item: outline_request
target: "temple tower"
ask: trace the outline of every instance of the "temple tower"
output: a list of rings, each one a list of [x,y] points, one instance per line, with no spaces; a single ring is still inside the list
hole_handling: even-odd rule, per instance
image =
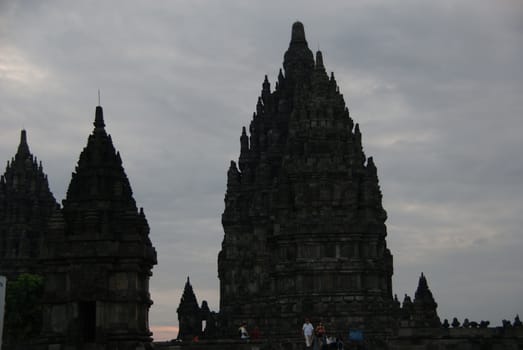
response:
[[[178,340],[187,341],[191,341],[196,336],[202,336],[202,311],[198,304],[196,297],[188,276],[179,305],[177,309],[179,324],[179,332],[177,338]]]
[[[223,219],[224,237],[218,259],[220,286],[220,314],[222,326],[232,333],[242,321],[258,326],[266,335],[281,336],[295,335],[305,317],[326,323],[330,332],[345,331],[351,327],[382,331],[390,325],[390,313],[394,306],[392,294],[392,256],[386,244],[386,213],[383,208],[376,167],[372,158],[367,158],[363,152],[360,128],[351,118],[333,74],[328,75],[324,66],[322,53],[318,51],[315,60],[307,44],[302,23],[293,24],[289,48],[284,56],[284,72],[280,72],[273,91],[266,76],[248,132],[244,127],[240,137],[240,153],[238,165],[232,161],[228,171]]]
[[[20,273],[41,273],[41,266],[38,261],[42,245],[42,241],[46,235],[47,221],[58,205],[55,200],[49,188],[47,176],[43,171],[43,167],[31,153],[27,141],[26,131],[22,129],[20,141],[16,154],[7,165],[5,173],[0,178],[0,274],[6,275],[10,279],[16,278]]]
[[[151,334],[148,324],[148,311],[152,303],[149,292],[149,280],[152,268],[156,263],[156,253],[149,238],[149,227],[143,211],[137,208],[128,179],[122,166],[120,155],[115,149],[110,136],[106,133],[102,107],[97,106],[93,133],[89,136],[87,145],[81,153],[63,204],[63,209],[54,213],[49,224],[49,234],[43,258],[46,271],[42,343],[49,344],[49,349],[140,349],[151,348]]]
[[[416,290],[414,300],[412,306],[412,320],[413,322],[412,326],[417,327],[440,327],[441,323],[437,311],[437,304],[428,286],[427,280],[423,273],[422,273],[419,279],[418,286]]]

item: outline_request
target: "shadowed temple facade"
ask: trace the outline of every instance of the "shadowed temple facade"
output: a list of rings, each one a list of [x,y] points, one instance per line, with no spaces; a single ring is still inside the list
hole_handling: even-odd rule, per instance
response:
[[[149,279],[156,261],[156,253],[149,238],[149,227],[143,211],[137,208],[128,179],[124,171],[119,153],[115,151],[110,135],[106,134],[102,108],[97,106],[93,132],[81,154],[68,188],[66,198],[60,208],[49,190],[47,179],[42,166],[30,152],[25,131],[21,132],[21,140],[15,157],[8,163],[5,173],[0,180],[0,221],[1,225],[0,252],[0,273],[13,280],[22,273],[36,274],[45,278],[41,299],[41,329],[35,330],[25,339],[4,339],[4,348],[54,350],[77,349],[147,349],[152,347],[152,336],[148,324],[148,312],[152,303],[149,292]]]
[[[367,159],[362,149],[360,128],[351,118],[333,74],[328,75],[323,64],[321,51],[316,53],[316,61],[307,45],[302,24],[293,26],[291,42],[283,61],[285,75],[281,71],[273,91],[266,77],[249,129],[242,129],[239,164],[232,162],[228,171],[224,213],[222,219],[225,234],[218,260],[220,284],[220,311],[223,323],[233,325],[245,321],[257,324],[270,334],[283,335],[293,334],[306,315],[314,319],[324,318],[341,330],[347,323],[358,327],[371,324],[377,329],[387,329],[393,304],[392,287],[392,256],[386,244],[385,212],[382,203],[376,168],[371,157]]]
[[[436,303],[425,276],[421,274],[413,300],[406,294],[402,302],[392,294],[393,257],[387,246],[386,212],[383,207],[376,166],[372,158],[364,154],[360,127],[351,117],[333,73],[327,73],[320,50],[315,54],[308,48],[303,25],[297,21],[293,26],[289,47],[284,55],[283,66],[273,87],[266,76],[250,124],[241,130],[239,162],[231,161],[227,175],[227,186],[222,220],[224,236],[218,258],[218,274],[220,282],[220,309],[217,320],[219,338],[238,338],[238,327],[245,322],[250,330],[257,326],[267,339],[281,339],[280,348],[301,349],[303,342],[298,336],[305,317],[326,324],[330,334],[346,337],[350,329],[364,332],[367,349],[523,349],[523,330],[517,316],[513,327],[489,328],[487,321],[450,325],[448,320],[440,321]],[[188,328],[183,320],[191,320],[193,325],[200,325],[196,298],[191,287],[194,310],[179,309],[180,330]],[[195,335],[206,337],[205,331],[196,326],[196,333],[181,332],[178,339],[188,341]],[[224,347],[216,343],[215,348],[233,348],[231,344]]]

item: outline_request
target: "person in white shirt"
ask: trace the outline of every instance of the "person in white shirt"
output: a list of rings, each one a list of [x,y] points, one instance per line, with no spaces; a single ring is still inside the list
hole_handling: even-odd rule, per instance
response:
[[[310,348],[312,344],[312,340],[314,329],[313,325],[311,324],[309,319],[307,318],[306,318],[302,328],[303,330],[303,334],[305,338],[306,347],[309,348]]]
[[[247,324],[245,322],[239,327],[239,331],[240,339],[246,340],[249,339],[249,335],[246,326],[247,328]]]

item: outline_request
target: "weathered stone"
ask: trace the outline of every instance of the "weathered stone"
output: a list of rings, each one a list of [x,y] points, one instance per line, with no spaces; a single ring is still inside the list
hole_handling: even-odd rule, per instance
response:
[[[42,303],[42,330],[37,339],[26,339],[27,344],[11,344],[15,346],[24,345],[24,349],[110,349],[151,348],[152,334],[148,327],[148,310],[152,303],[149,293],[149,279],[152,267],[156,262],[156,253],[149,239],[149,227],[142,209],[138,210],[119,154],[115,150],[110,136],[106,133],[102,107],[97,106],[94,129],[80,157],[61,209],[55,202],[42,169],[30,152],[24,131],[16,154],[0,181],[0,273],[13,276],[22,272],[38,273],[44,277],[45,285]]]
[[[60,349],[82,346],[91,349],[103,349],[139,347],[150,348],[152,340],[147,319],[150,306],[149,282],[152,266],[156,264],[156,253],[149,238],[149,227],[143,211],[137,208],[128,179],[124,171],[119,153],[115,151],[111,138],[106,132],[102,108],[97,106],[93,133],[89,136],[87,145],[81,153],[78,164],[72,177],[62,209],[55,208],[48,221],[48,232],[44,242],[45,248],[40,255],[40,261],[45,279],[45,292],[43,300],[43,316],[45,321],[38,342],[42,344],[53,344]]]
[[[231,161],[225,198],[226,207],[222,219],[225,234],[219,258],[219,274],[221,286],[220,317],[225,331],[231,333],[244,320],[263,326],[264,334],[293,334],[304,317],[333,319],[332,328],[343,325],[338,331],[343,332],[354,325],[345,323],[349,310],[332,303],[348,297],[361,302],[350,310],[352,317],[379,319],[380,326],[387,321],[392,303],[392,256],[386,246],[385,211],[382,206],[376,168],[372,158],[367,159],[363,153],[359,126],[353,122],[334,78],[326,74],[322,53],[317,51],[315,60],[307,45],[302,24],[298,22],[294,24],[289,48],[284,56],[284,73],[280,72],[276,89],[271,92],[269,80],[265,77],[254,115],[249,127],[250,137],[244,127],[240,137],[239,169]],[[254,313],[252,306],[260,302],[285,304],[279,309],[273,308]],[[385,302],[374,308],[376,298]],[[309,306],[311,294],[314,302]]]
[[[37,161],[36,157],[31,154],[27,141],[26,131],[22,129],[20,141],[16,154],[7,165],[5,173],[0,177],[0,274],[5,275],[9,280],[14,279],[21,273],[29,273],[42,274],[42,265],[38,262],[43,248],[43,241],[47,235],[48,229],[47,224],[53,212],[58,206],[49,188],[47,176],[43,171],[42,163]]]

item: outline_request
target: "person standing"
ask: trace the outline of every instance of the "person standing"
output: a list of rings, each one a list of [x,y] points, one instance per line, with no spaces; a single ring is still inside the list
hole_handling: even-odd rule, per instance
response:
[[[320,346],[322,349],[325,344],[326,346],[326,332],[325,328],[322,323],[320,321],[315,330],[315,335],[318,340],[319,340]]]
[[[313,326],[308,318],[306,318],[302,328],[304,337],[305,339],[305,343],[307,348],[310,348],[312,344],[312,339],[314,331],[314,327]]]
[[[244,321],[239,328],[239,331],[240,339],[244,340],[248,340],[249,339],[249,335],[247,329],[247,325]]]

